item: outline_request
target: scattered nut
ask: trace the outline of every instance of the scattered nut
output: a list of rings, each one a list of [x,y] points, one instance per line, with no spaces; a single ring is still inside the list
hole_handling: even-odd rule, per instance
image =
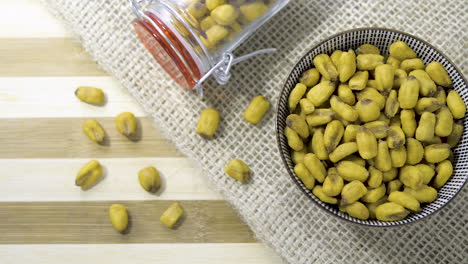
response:
[[[91,140],[98,143],[102,143],[104,140],[106,135],[104,130],[100,124],[95,120],[90,119],[85,121],[82,126],[82,129],[86,136]]]
[[[115,118],[115,125],[119,133],[125,136],[130,137],[135,135],[137,130],[137,121],[135,117],[132,113],[128,112],[124,112],[120,114]]]
[[[120,204],[114,204],[110,206],[109,211],[109,215],[111,223],[115,230],[121,233],[125,231],[127,229],[128,225],[128,215],[126,207]]]
[[[196,130],[199,135],[207,139],[211,139],[214,135],[218,127],[220,119],[220,115],[218,111],[212,108],[207,108],[209,109],[206,109],[201,113],[198,121]]]
[[[105,96],[102,90],[98,88],[82,86],[76,89],[75,92],[76,97],[78,98],[82,101],[91,104],[97,105],[101,105],[104,103],[105,97]]]
[[[159,189],[161,185],[161,181],[159,173],[156,168],[152,167],[148,167],[139,171],[138,176],[139,182],[142,188],[151,193],[154,193],[159,190]]]
[[[79,171],[76,177],[75,184],[83,189],[86,189],[92,186],[102,177],[103,171],[101,164],[97,161],[96,160],[92,160],[83,166]]]
[[[257,96],[252,100],[250,104],[247,108],[244,113],[244,119],[250,123],[255,125],[259,123],[267,112],[270,107],[270,103],[269,102],[265,97],[261,96]]]
[[[231,177],[243,183],[249,180],[250,178],[250,169],[247,164],[245,164],[242,160],[236,159],[234,159],[229,162],[225,168],[225,172]]]
[[[164,225],[169,228],[173,228],[182,216],[184,212],[179,203],[175,202],[162,214],[160,218],[160,222]]]

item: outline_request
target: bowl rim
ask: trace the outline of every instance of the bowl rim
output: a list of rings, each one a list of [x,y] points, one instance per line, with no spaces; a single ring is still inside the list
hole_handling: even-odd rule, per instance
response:
[[[281,106],[281,99],[288,81],[291,75],[302,61],[308,56],[311,51],[330,40],[339,36],[355,32],[363,31],[378,30],[392,32],[408,36],[421,42],[440,54],[454,69],[459,75],[464,83],[468,86],[467,80],[463,75],[459,68],[443,53],[428,42],[411,34],[398,30],[380,27],[361,27],[339,32],[323,39],[305,52],[296,62],[287,75],[282,85],[276,105],[275,113],[276,115],[276,126],[275,124],[277,146],[284,166],[290,178],[299,189],[304,194],[316,205],[322,210],[339,219],[357,225],[373,228],[394,228],[409,225],[431,217],[439,212],[457,196],[465,186],[468,180],[468,177],[465,178],[461,186],[448,201],[428,215],[419,218],[410,222],[405,222],[397,221],[401,223],[393,225],[377,225],[366,223],[356,222],[342,217],[328,210],[322,205],[315,201],[311,195],[305,191],[298,181],[297,177],[289,168],[288,163],[282,150],[281,143],[281,137],[283,132],[280,129],[279,110]],[[380,220],[376,220],[385,223],[389,223]],[[369,220],[360,220],[364,222]],[[465,116],[463,120],[467,117]]]

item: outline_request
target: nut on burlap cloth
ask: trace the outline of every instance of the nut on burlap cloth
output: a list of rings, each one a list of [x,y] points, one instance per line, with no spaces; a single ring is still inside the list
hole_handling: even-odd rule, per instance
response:
[[[273,107],[260,125],[253,126],[243,120],[243,111],[254,96],[265,95],[275,106],[283,82],[295,62],[311,47],[330,35],[352,28],[373,26],[397,29],[417,36],[429,42],[444,53],[468,76],[468,5],[466,1],[403,1],[294,0],[240,48],[235,51],[239,55],[261,48],[276,47],[280,51],[272,55],[262,56],[235,66],[233,70],[233,77],[228,85],[220,86],[211,80],[205,86],[206,95],[203,99],[178,87],[162,70],[136,37],[131,24],[134,17],[126,0],[43,0],[58,17],[63,20],[103,69],[110,73],[131,93],[166,136],[172,140],[182,152],[202,167],[215,187],[237,210],[259,239],[272,247],[289,263],[466,263],[468,238],[466,188],[445,208],[428,219],[405,226],[386,229],[367,228],[341,221],[324,212],[303,195],[289,177],[281,161],[275,138],[275,120]],[[196,121],[201,110],[209,106],[218,109],[223,118],[216,140],[206,141],[195,134]],[[233,157],[247,161],[253,172],[252,182],[246,185],[236,184],[223,173],[224,164]]]

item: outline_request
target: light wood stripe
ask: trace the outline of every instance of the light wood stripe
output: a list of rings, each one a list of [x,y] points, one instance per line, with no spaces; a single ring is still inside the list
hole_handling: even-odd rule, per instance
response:
[[[140,200],[224,200],[219,194],[210,188],[206,175],[187,158],[134,158],[132,159],[99,159],[100,163],[106,168],[106,175],[100,182],[87,191],[82,190],[74,184],[75,175],[81,166],[90,160],[88,159],[0,159],[0,170],[2,190],[0,194],[0,201],[73,201]],[[143,190],[139,184],[137,176],[137,171],[148,166],[155,166],[160,173],[163,183],[161,189],[155,194],[151,194]]]
[[[86,117],[90,116],[109,117],[113,117],[123,111],[129,111],[138,116],[143,116],[144,114],[141,108],[133,98],[112,77],[2,77],[0,81],[0,118],[49,117]],[[102,88],[106,95],[107,104],[103,106],[96,106],[87,104],[82,102],[77,99],[74,93],[78,86],[92,86]]]
[[[4,76],[8,77],[15,76],[102,76],[106,75],[83,49],[80,44],[70,38],[3,38],[0,42],[0,76]]]
[[[109,140],[105,145],[99,145],[89,140],[84,134],[81,129],[81,124],[86,120],[79,118],[5,118],[0,120],[0,158],[117,158],[124,157],[128,158],[137,157],[180,157],[182,156],[171,142],[163,138],[161,134],[153,127],[150,120],[146,118],[139,118],[141,132],[138,141],[132,141],[121,135],[116,130],[112,118],[96,118],[101,124],[107,133]]]
[[[0,203],[0,244],[70,244],[93,243],[97,244],[120,243],[246,243],[255,242],[252,232],[239,218],[233,208],[223,201],[182,201],[181,205],[186,213],[186,217],[176,230],[168,229],[159,222],[159,217],[173,201],[123,201],[119,202],[128,208],[131,223],[127,234],[123,235],[114,231],[109,221],[108,208],[114,201],[104,202],[62,202]]]
[[[2,13],[0,17],[0,38],[10,38],[14,37],[19,38],[35,38],[39,37],[43,38],[54,37],[69,37],[70,35],[65,29],[63,25],[55,18],[48,11],[40,1],[36,0],[16,0],[12,1],[1,1]]]
[[[258,243],[253,243],[245,244],[241,243],[231,244],[190,244],[144,244],[110,245],[97,244],[85,245],[0,245],[0,261],[4,264],[33,263],[36,264],[62,264],[105,263],[119,264],[138,263],[179,264],[279,264],[284,263],[272,250]]]

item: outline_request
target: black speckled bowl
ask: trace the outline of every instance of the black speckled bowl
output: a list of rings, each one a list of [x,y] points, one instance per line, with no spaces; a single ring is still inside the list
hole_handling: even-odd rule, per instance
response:
[[[375,220],[359,220],[339,211],[337,206],[330,205],[322,202],[313,195],[312,191],[307,189],[293,171],[294,165],[291,159],[290,149],[286,138],[283,134],[286,118],[289,114],[287,103],[289,95],[303,72],[313,67],[313,58],[317,55],[323,53],[329,54],[338,49],[342,50],[355,49],[362,44],[369,43],[378,47],[384,55],[388,55],[388,46],[396,40],[402,40],[408,44],[426,64],[432,61],[438,61],[445,67],[453,82],[453,88],[460,94],[464,101],[468,102],[468,95],[467,82],[452,62],[439,51],[428,43],[418,38],[405,33],[393,30],[380,28],[361,28],[340,33],[327,39],[308,51],[293,68],[286,80],[280,95],[277,107],[277,123],[276,127],[277,139],[283,162],[291,178],[311,201],[338,218],[362,225],[381,227],[397,226],[417,221],[433,214],[442,208],[458,194],[467,181],[468,169],[468,142],[465,133],[457,147],[453,150],[454,158],[454,173],[450,180],[439,191],[438,198],[433,202],[423,206],[419,213],[412,213],[404,220],[392,222],[386,222]],[[464,126],[468,127],[466,117],[463,121]]]

